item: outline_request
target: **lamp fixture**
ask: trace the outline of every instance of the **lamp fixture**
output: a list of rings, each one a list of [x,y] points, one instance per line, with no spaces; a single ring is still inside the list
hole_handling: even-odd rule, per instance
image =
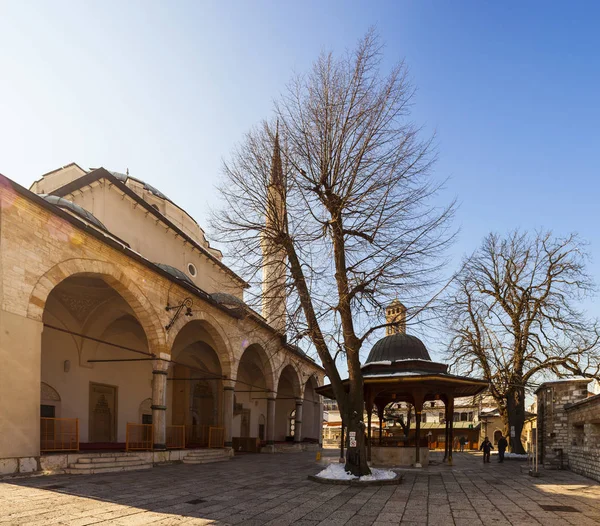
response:
[[[188,297],[183,300],[181,304],[172,306],[168,305],[164,308],[168,312],[175,309],[175,313],[169,323],[165,327],[166,331],[169,331],[176,321],[184,308],[185,308],[185,316],[190,317],[194,315],[191,308],[193,304],[192,298]]]

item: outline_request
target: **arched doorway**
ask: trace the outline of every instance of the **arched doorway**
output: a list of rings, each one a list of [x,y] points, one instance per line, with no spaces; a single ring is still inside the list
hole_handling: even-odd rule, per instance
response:
[[[319,442],[320,420],[322,417],[319,410],[320,406],[320,400],[319,395],[314,391],[318,386],[317,382],[314,376],[311,376],[306,383],[304,391],[302,430],[303,439],[312,442]]]
[[[65,279],[55,286],[46,299],[43,314],[44,330],[42,334],[41,380],[61,393],[60,418],[79,420],[79,439],[81,448],[122,448],[125,442],[128,422],[138,423],[140,401],[151,396],[152,360],[132,361],[143,356],[127,349],[149,354],[145,332],[131,307],[120,294],[98,274],[79,274]],[[41,399],[42,415],[48,414],[47,403]]]
[[[173,345],[172,355],[175,362],[168,379],[168,400],[172,400],[167,412],[167,421],[174,426],[185,425],[186,444],[192,447],[208,447],[211,436],[211,428],[221,428],[223,424],[223,374],[219,350],[223,343],[215,340],[214,333],[206,321],[195,320],[185,325],[177,335]]]
[[[232,434],[233,448],[239,451],[259,452],[261,445],[265,439],[260,438],[261,415],[267,415],[267,395],[272,389],[270,378],[271,370],[270,363],[264,349],[255,343],[245,349],[238,365],[237,374],[234,390],[234,406],[233,411]],[[265,433],[269,432],[265,428]]]
[[[295,433],[295,414],[296,400],[301,399],[300,380],[297,371],[291,365],[287,365],[281,372],[277,387],[277,394],[275,410],[275,435],[274,439],[276,442],[287,441],[293,441]]]

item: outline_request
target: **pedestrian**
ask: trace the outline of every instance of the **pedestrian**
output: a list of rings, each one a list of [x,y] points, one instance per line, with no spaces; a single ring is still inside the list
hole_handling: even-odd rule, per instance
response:
[[[483,462],[485,463],[489,463],[490,461],[490,453],[493,448],[492,443],[490,442],[488,437],[486,436],[480,448],[483,452]]]
[[[464,452],[464,448],[466,443],[466,438],[463,436],[461,436],[459,440],[460,448],[460,452]]]
[[[499,461],[501,464],[504,460],[504,458],[505,452],[508,446],[508,442],[505,437],[501,435],[500,438],[497,443],[498,451]]]

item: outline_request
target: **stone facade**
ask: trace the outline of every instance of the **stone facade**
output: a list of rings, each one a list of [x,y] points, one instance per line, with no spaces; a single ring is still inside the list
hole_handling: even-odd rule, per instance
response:
[[[578,473],[600,480],[600,396],[592,396],[588,391],[589,379],[575,379],[571,380],[543,383],[536,392],[537,402],[538,451],[540,462],[545,468],[568,468]]]
[[[568,452],[570,469],[575,472],[600,481],[600,395],[596,395],[580,401],[570,404],[565,407],[568,418],[569,428],[569,443]]]
[[[267,443],[284,439],[291,408],[304,404],[297,427],[305,432],[304,437],[319,441],[322,409],[314,389],[323,382],[324,370],[299,350],[286,344],[284,335],[241,301],[244,282],[221,263],[220,254],[208,245],[199,226],[152,186],[133,193],[106,171],[88,172],[72,168],[50,173],[53,184],[43,179],[35,184],[40,190],[61,192],[60,182],[67,184],[64,195],[92,208],[104,228],[95,227],[85,216],[57,206],[0,175],[0,401],[0,429],[11,431],[0,433],[0,474],[40,470],[40,415],[43,408],[55,417],[79,419],[81,442],[107,442],[91,439],[93,434],[105,438],[91,419],[91,386],[98,385],[114,389],[114,419],[109,422],[114,428],[105,433],[108,442],[125,443],[125,426],[151,420],[155,445],[165,447],[167,425],[201,426],[201,413],[208,424],[224,429],[226,446],[234,436],[254,436]],[[267,399],[275,399],[268,414]]]

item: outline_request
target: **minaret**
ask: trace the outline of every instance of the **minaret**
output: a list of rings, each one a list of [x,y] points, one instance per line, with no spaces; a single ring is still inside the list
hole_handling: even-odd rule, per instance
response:
[[[406,308],[399,300],[395,299],[391,304],[386,307],[386,323],[393,324],[386,327],[386,336],[399,333],[406,334]]]
[[[280,333],[286,334],[286,257],[285,250],[278,246],[274,241],[278,234],[287,230],[286,206],[286,192],[279,140],[279,134],[277,128],[272,158],[271,171],[267,195],[267,209],[265,213],[265,231],[262,236],[261,247],[263,257],[262,314],[268,323]]]

